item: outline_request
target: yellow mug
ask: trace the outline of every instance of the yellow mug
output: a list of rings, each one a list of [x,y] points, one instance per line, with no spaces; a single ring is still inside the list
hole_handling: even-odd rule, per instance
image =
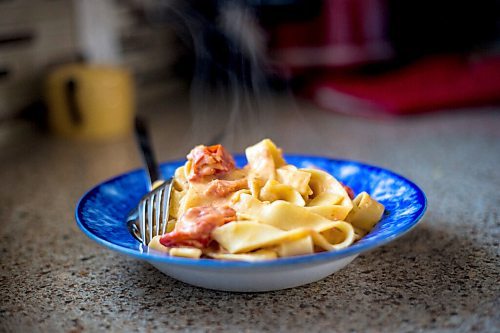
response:
[[[134,94],[133,81],[129,72],[123,68],[110,66],[82,64],[70,64],[59,67],[48,76],[46,83],[46,89],[47,105],[49,110],[48,117],[49,127],[56,133],[67,137],[81,139],[111,139],[127,135],[133,131],[134,107]]]

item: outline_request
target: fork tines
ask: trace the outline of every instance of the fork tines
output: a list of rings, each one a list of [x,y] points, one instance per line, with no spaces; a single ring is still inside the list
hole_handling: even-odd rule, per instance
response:
[[[170,197],[170,182],[166,182],[142,198],[139,207],[138,215],[140,224],[140,235],[143,244],[147,245],[154,236],[165,234],[167,226],[169,214],[168,209]]]

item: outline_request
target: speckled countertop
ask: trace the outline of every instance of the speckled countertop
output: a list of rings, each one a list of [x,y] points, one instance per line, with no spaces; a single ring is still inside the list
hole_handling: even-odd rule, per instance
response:
[[[275,110],[276,121],[269,132],[259,133],[271,137],[287,151],[299,152],[359,160],[389,168],[414,180],[428,195],[429,207],[422,223],[410,233],[386,246],[362,255],[343,270],[319,282],[298,288],[266,293],[244,294],[211,291],[189,286],[163,275],[147,264],[128,258],[96,245],[79,231],[73,217],[74,205],[86,189],[107,178],[141,165],[132,137],[103,144],[72,142],[52,137],[24,125],[0,124],[0,331],[15,332],[173,331],[284,332],[416,332],[500,332],[500,193],[500,112],[496,109],[455,111],[401,119],[379,120],[346,117],[320,111],[303,104],[291,112],[288,105],[286,113]],[[193,135],[184,131],[189,121],[181,104],[148,112],[145,116],[153,120],[153,136],[160,160],[182,157],[193,142],[184,139]],[[240,143],[232,143],[235,150],[253,142],[257,138],[239,135]]]

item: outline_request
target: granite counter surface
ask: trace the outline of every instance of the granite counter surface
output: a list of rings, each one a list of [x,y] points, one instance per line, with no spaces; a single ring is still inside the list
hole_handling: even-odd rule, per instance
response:
[[[134,331],[253,332],[496,332],[500,331],[500,193],[500,113],[498,109],[466,110],[399,119],[377,120],[348,117],[327,113],[303,104],[293,113],[278,113],[278,125],[264,135],[272,138],[287,151],[359,160],[391,169],[415,181],[428,195],[429,207],[422,223],[408,234],[386,246],[361,255],[349,266],[324,280],[302,287],[274,292],[249,294],[212,291],[189,286],[163,275],[147,264],[112,252],[95,244],[79,231],[73,217],[74,205],[86,189],[105,179],[141,166],[132,137],[109,143],[93,143],[73,142],[49,136],[26,125],[0,125],[0,332],[92,332],[99,331],[122,332]],[[190,119],[184,116],[182,105],[145,114],[153,123],[153,136],[160,161],[182,157],[192,144],[180,139]],[[254,142],[250,135],[240,142],[242,146]]]

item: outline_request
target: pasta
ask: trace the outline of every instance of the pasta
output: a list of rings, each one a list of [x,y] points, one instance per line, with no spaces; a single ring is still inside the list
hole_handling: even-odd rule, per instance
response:
[[[176,170],[173,182],[167,233],[153,238],[148,248],[175,256],[194,258],[206,257],[221,260],[255,261],[310,254],[323,251],[334,251],[347,247],[370,231],[381,218],[385,208],[364,191],[354,197],[352,190],[324,171],[317,169],[301,169],[286,163],[281,151],[270,139],[265,139],[245,150],[248,163],[244,168],[237,168],[232,156],[220,145],[194,147],[187,157],[187,162]]]

